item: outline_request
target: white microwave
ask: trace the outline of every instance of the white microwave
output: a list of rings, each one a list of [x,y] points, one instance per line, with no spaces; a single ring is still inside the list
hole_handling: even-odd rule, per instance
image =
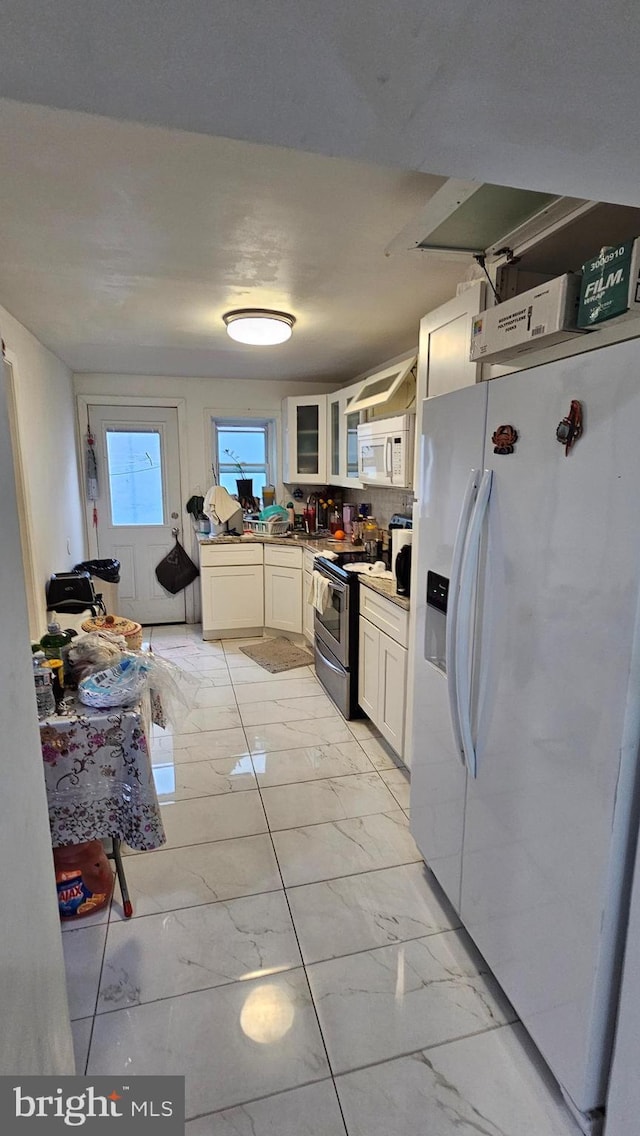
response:
[[[410,488],[413,474],[413,456],[415,417],[412,413],[391,418],[374,420],[357,425],[358,456],[358,477],[364,484]]]

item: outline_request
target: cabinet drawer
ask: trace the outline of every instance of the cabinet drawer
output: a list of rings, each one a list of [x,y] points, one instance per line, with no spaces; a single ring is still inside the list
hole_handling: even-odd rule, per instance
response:
[[[298,547],[278,546],[264,546],[264,561],[266,565],[302,569],[302,549]]]
[[[263,548],[261,544],[231,544],[218,547],[211,545],[202,545],[200,549],[200,567],[222,567],[232,565],[263,564]]]
[[[403,647],[408,647],[408,634],[409,612],[388,600],[365,585],[360,584],[360,614],[364,616],[377,627],[388,635]]]

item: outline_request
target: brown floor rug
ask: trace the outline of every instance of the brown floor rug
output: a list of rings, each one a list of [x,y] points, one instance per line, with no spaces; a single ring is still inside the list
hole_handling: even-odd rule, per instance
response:
[[[259,665],[271,673],[277,673],[313,664],[314,658],[308,651],[301,648],[284,637],[266,638],[259,643],[240,648],[241,651]]]

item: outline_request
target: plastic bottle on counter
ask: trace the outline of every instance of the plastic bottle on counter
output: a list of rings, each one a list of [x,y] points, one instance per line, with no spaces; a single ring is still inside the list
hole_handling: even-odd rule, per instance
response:
[[[329,522],[329,528],[331,533],[333,534],[338,531],[342,531],[342,522],[338,508],[334,506]]]
[[[32,655],[34,680],[38,718],[43,719],[55,713],[56,706],[52,682],[52,669],[42,665],[45,661],[44,652],[40,651]]]
[[[40,642],[41,648],[46,658],[51,659],[60,659],[63,648],[67,646],[71,640],[71,635],[66,631],[62,631],[60,624],[56,621],[53,621],[48,624],[48,631],[42,638]]]
[[[286,506],[288,515],[289,527],[293,532],[295,526],[295,511],[294,506],[292,500]]]
[[[63,660],[58,658],[54,659],[43,659],[42,666],[50,669],[52,676],[52,688],[55,702],[56,712],[64,698],[64,665]]]

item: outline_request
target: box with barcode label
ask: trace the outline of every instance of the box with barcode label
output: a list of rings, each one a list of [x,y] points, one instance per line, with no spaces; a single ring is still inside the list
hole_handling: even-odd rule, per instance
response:
[[[640,311],[640,238],[624,242],[614,247],[603,247],[598,254],[583,264],[578,321],[578,327],[588,329],[611,320],[621,321],[630,318],[637,318]]]
[[[580,294],[580,273],[567,273],[484,311],[472,320],[470,362],[498,362],[510,360],[520,355],[552,345],[582,334],[576,326]]]

